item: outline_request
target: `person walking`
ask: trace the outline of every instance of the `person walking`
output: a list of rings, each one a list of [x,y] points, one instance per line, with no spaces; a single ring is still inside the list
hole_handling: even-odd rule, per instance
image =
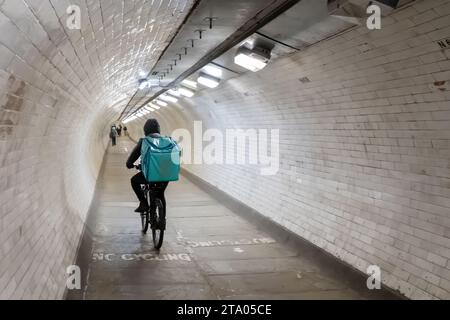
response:
[[[128,136],[127,126],[126,128],[125,124],[123,128],[124,134],[124,136]]]
[[[117,142],[117,139],[118,133],[116,128],[114,124],[111,128],[110,135],[110,137],[112,141],[112,146],[116,146]]]

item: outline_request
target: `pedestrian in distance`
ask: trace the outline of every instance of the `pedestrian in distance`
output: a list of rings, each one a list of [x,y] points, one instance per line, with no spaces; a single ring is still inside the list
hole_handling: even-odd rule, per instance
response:
[[[112,146],[115,146],[117,143],[117,138],[118,134],[117,129],[114,124],[114,126],[111,127],[110,136],[112,142]]]

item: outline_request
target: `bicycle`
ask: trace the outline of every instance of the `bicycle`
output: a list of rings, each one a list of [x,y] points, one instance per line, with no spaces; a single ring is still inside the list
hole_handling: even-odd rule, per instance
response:
[[[141,213],[142,234],[147,234],[148,229],[150,225],[152,232],[153,243],[155,249],[158,250],[162,247],[164,237],[164,233],[166,228],[166,209],[161,200],[157,195],[162,187],[156,183],[148,183],[141,186],[141,187],[150,209],[145,212]],[[140,166],[136,166],[136,169],[140,170]]]

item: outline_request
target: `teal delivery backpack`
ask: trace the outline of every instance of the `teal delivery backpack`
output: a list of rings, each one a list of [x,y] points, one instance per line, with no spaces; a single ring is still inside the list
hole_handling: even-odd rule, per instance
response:
[[[143,138],[141,150],[141,168],[145,177],[148,182],[162,182],[179,181],[181,150],[177,143],[170,137],[161,136],[156,138],[148,137]]]

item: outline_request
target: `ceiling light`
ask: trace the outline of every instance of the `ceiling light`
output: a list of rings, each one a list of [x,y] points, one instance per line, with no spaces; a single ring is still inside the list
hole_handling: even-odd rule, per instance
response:
[[[197,82],[192,80],[186,79],[182,81],[182,84],[184,84],[195,89],[196,87],[197,89]]]
[[[194,96],[194,92],[193,91],[183,87],[180,87],[178,91],[180,94],[184,96],[189,98]]]
[[[169,105],[166,103],[166,102],[158,100],[156,100],[156,104],[158,104],[160,106],[165,107]]]
[[[152,104],[152,108],[156,110],[162,109],[161,108],[161,107],[154,104]],[[158,103],[158,101],[155,102]]]
[[[203,73],[199,75],[198,82],[199,83],[210,88],[215,88],[219,85],[220,81],[220,79],[214,77]]]
[[[150,82],[146,79],[142,79],[139,81],[140,85],[139,83],[139,88],[140,90],[144,90],[145,88],[150,87]]]
[[[182,96],[181,95],[181,92],[180,94],[179,90],[174,89],[170,89],[168,92],[172,95],[178,97]]]
[[[174,103],[178,102],[178,98],[172,96],[167,94],[163,95],[161,95],[160,98],[165,101],[169,102],[173,102]]]
[[[148,74],[144,71],[142,69],[139,73],[139,75],[141,78],[145,78],[147,75]]]
[[[222,77],[222,69],[219,68],[211,65],[208,65],[203,68],[203,71],[212,76],[218,78]]]
[[[239,48],[234,60],[234,63],[240,66],[253,72],[259,71],[267,65],[269,61],[271,56],[270,51],[261,48],[255,47],[254,49],[250,49],[244,46]]]
[[[123,121],[124,124],[128,123],[138,118],[134,117],[136,116],[131,116],[129,117]]]

